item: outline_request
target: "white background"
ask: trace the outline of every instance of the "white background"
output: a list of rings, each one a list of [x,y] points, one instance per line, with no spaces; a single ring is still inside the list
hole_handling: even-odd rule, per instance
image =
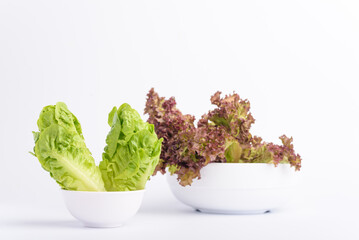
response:
[[[359,3],[354,0],[272,0],[233,1],[229,0],[128,0],[106,1],[0,0],[0,233],[0,239],[72,239],[95,239],[109,237],[128,239],[191,239],[195,238],[292,239],[358,239],[359,189],[359,85]],[[108,132],[107,115],[113,106],[127,102],[142,114],[147,92],[152,87],[165,97],[175,96],[180,110],[199,117],[211,108],[209,98],[217,89],[227,94],[235,91],[252,102],[252,113],[257,120],[252,131],[268,141],[279,143],[278,137],[284,133],[294,137],[295,150],[303,157],[302,182],[294,201],[281,211],[265,215],[243,216],[208,215],[194,212],[174,199],[163,176],[156,176],[148,183],[146,196],[138,215],[126,226],[116,229],[85,229],[69,215],[63,204],[57,185],[41,167],[37,160],[28,153],[34,146],[31,131],[37,130],[36,121],[43,106],[64,101],[81,122],[87,145],[99,162]]]

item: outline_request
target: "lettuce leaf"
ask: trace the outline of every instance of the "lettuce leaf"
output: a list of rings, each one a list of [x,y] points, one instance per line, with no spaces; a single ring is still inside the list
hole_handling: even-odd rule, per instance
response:
[[[154,175],[158,172],[165,173],[168,166],[171,170],[171,172],[177,174],[179,182],[183,185],[191,185],[192,179],[201,177],[199,170],[209,161],[202,155],[198,153],[206,147],[194,140],[196,137],[196,128],[194,124],[195,117],[191,115],[184,115],[176,107],[176,102],[173,97],[167,100],[157,94],[152,87],[147,96],[147,100],[145,109],[145,113],[149,115],[148,122],[154,125],[157,135],[163,139],[162,149],[160,157],[161,159],[155,170]]]
[[[221,97],[221,92],[216,92],[210,99],[215,108],[202,116],[195,127],[194,122],[195,118],[190,115],[184,115],[180,110],[176,108],[176,100],[172,97],[167,100],[156,93],[152,87],[147,96],[146,108],[144,112],[149,115],[148,122],[154,124],[158,136],[164,138],[161,155],[161,160],[158,165],[154,174],[158,171],[162,173],[168,171],[172,174],[177,174],[179,183],[184,186],[191,185],[193,179],[200,178],[200,170],[210,162],[251,163],[272,163],[276,166],[280,163],[288,163],[299,171],[301,167],[301,159],[300,155],[295,153],[292,143],[293,139],[289,138],[284,135],[279,138],[282,140],[282,145],[264,142],[260,137],[252,135],[250,131],[251,127],[255,120],[250,111],[250,101],[242,99],[235,93]]]
[[[117,109],[115,106],[109,114],[108,122],[111,128],[106,139],[106,146],[103,155],[103,159],[99,165],[105,185],[106,191],[128,191],[144,189],[147,181],[153,173],[159,161],[162,139],[158,139],[153,125],[143,121],[137,111],[133,109],[127,104],[123,104]]]
[[[53,106],[52,105],[44,107],[37,122],[39,132],[33,132],[35,141],[34,154],[38,159],[45,170],[49,172],[51,177],[55,179],[58,184],[64,189],[68,190],[87,191],[105,191],[104,184],[99,170],[90,152],[85,144],[80,123],[77,119],[68,109],[64,103],[60,102]]]

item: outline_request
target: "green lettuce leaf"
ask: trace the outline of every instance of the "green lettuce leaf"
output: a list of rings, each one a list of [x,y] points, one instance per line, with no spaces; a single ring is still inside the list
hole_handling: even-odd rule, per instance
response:
[[[248,144],[242,144],[242,145],[237,141],[235,140],[229,144],[225,151],[225,156],[228,163],[272,163],[273,161],[273,156],[269,150],[268,152],[267,146],[263,144],[256,146],[255,146]]]
[[[80,124],[76,117],[70,112],[64,103],[60,102],[53,106],[48,106],[44,107],[37,122],[39,130],[39,132],[33,132],[35,141],[34,154],[38,159],[45,170],[49,172],[51,177],[55,179],[60,186],[64,189],[82,191],[105,191],[104,184],[99,170],[90,152],[85,144]]]
[[[162,139],[158,139],[153,125],[143,121],[137,111],[133,109],[127,104],[123,104],[117,109],[115,106],[109,114],[108,122],[111,128],[106,139],[106,146],[103,155],[103,159],[100,163],[100,168],[105,185],[106,191],[128,191],[144,189],[147,181],[153,173],[159,161]]]

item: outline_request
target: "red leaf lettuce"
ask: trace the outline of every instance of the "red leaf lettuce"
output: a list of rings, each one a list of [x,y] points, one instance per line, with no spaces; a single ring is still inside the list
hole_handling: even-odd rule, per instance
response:
[[[260,137],[251,135],[250,129],[255,120],[250,112],[250,104],[248,100],[242,100],[238,94],[227,95],[221,99],[221,92],[216,92],[211,98],[211,103],[217,106],[214,110],[210,111],[202,116],[198,122],[196,127],[194,123],[195,117],[191,115],[184,115],[176,107],[176,100],[172,97],[167,100],[156,93],[152,87],[147,96],[147,100],[145,109],[145,113],[149,115],[148,122],[154,124],[156,133],[158,137],[163,139],[160,161],[156,168],[154,175],[158,172],[165,173],[167,168],[170,173],[178,175],[178,179],[181,185],[185,186],[191,184],[194,178],[200,178],[200,169],[211,162],[254,163],[272,163],[276,166],[280,163],[290,163],[296,170],[300,170],[301,164],[301,155],[295,154],[292,143],[293,139],[289,138],[284,135],[280,137],[283,145],[279,145],[264,142]]]

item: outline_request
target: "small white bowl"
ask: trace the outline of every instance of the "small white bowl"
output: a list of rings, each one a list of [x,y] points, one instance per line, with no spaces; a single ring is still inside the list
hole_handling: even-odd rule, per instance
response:
[[[120,226],[136,214],[140,207],[145,190],[114,192],[97,192],[75,191],[62,190],[65,203],[70,213],[87,227],[116,227]]]
[[[276,168],[273,164],[259,163],[210,163],[201,170],[201,179],[194,180],[191,186],[182,187],[177,181],[177,175],[167,175],[167,179],[171,190],[177,199],[183,203],[194,208],[200,212],[230,214],[249,214],[264,213],[281,207],[290,200],[291,195],[295,189],[296,182],[299,174],[288,164],[279,164]]]

